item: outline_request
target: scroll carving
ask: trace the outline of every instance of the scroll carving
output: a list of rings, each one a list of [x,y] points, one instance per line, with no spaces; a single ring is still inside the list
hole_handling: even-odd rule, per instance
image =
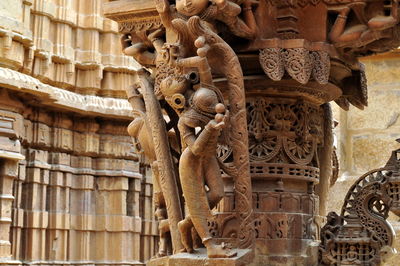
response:
[[[400,150],[395,150],[385,167],[371,171],[361,176],[349,190],[346,196],[340,216],[333,212],[329,213],[327,217],[327,224],[321,229],[320,261],[322,265],[342,264],[361,265],[367,264],[372,265],[380,265],[389,256],[395,251],[392,247],[394,239],[394,231],[390,224],[386,221],[390,211],[399,214],[398,203],[398,190],[392,188],[398,188],[400,168],[399,157]]]

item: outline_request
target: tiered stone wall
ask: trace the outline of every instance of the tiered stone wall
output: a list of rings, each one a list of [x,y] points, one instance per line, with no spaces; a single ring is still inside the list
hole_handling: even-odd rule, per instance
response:
[[[131,119],[131,108],[125,98],[125,87],[132,83],[134,72],[137,66],[133,60],[122,55],[116,23],[102,17],[102,0],[0,0],[0,265],[140,265],[152,256],[157,248],[156,222],[153,217],[152,188],[151,172],[141,156],[136,154],[126,130]]]
[[[396,51],[389,54],[366,58],[362,61],[365,65],[368,82],[369,105],[363,111],[353,107],[347,112],[334,105],[334,115],[339,124],[335,130],[337,139],[337,148],[340,161],[340,177],[336,184],[332,187],[327,208],[340,213],[343,201],[350,186],[364,173],[377,168],[384,166],[391,155],[391,151],[400,147],[400,145],[395,140],[400,138],[400,54]],[[391,217],[390,221],[398,235],[400,232],[400,223],[398,217]],[[384,265],[398,265],[398,254]],[[397,237],[396,244],[396,248],[400,251],[400,241]]]

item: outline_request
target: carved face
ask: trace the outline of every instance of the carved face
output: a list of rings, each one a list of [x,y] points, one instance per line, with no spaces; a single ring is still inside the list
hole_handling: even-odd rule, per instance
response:
[[[188,83],[187,80],[181,79],[183,80],[178,80],[171,77],[168,77],[162,81],[160,85],[160,89],[162,94],[164,95],[165,99],[171,107],[172,107],[176,110],[178,109],[182,109],[185,105],[186,101],[184,95],[183,95],[186,91],[188,87]]]
[[[206,9],[209,3],[209,0],[176,0],[176,7],[179,13],[180,13],[186,16],[192,16],[197,15]]]

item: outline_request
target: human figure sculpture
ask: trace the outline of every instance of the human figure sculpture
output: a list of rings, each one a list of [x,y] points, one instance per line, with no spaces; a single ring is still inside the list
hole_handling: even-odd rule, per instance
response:
[[[192,16],[199,16],[204,21],[208,22],[215,31],[217,31],[213,24],[214,21],[220,21],[224,23],[234,35],[248,39],[254,39],[255,37],[257,28],[252,10],[253,1],[249,0],[244,1],[243,6],[244,20],[243,20],[237,16],[242,12],[242,8],[238,5],[228,0],[176,0],[176,6],[170,6],[168,0],[155,0],[157,9],[160,14],[162,22],[166,28],[173,28],[172,20],[176,18],[181,18],[186,20]]]
[[[182,188],[188,210],[188,214],[184,220],[179,223],[179,229],[181,233],[181,238],[187,252],[193,252],[192,227],[196,230],[206,248],[209,257],[230,257],[236,254],[223,245],[217,245],[214,241],[211,225],[213,217],[211,211],[222,198],[224,194],[219,161],[216,154],[218,139],[228,115],[223,104],[223,98],[218,89],[213,85],[211,71],[206,58],[206,54],[209,48],[205,43],[204,38],[200,37],[195,42],[198,56],[187,58],[177,58],[174,63],[178,67],[198,69],[200,80],[199,88],[192,90],[185,81],[176,79],[172,77],[168,77],[161,82],[161,91],[167,101],[180,115],[178,126],[181,135],[183,150],[180,158],[179,171]],[[201,128],[200,133],[196,134],[196,128]]]
[[[157,52],[160,51],[165,41],[161,37],[166,31],[162,29],[157,29],[150,33],[144,31],[132,34],[126,34],[121,37],[121,44],[123,49],[123,53],[128,56],[132,56],[137,62],[144,66],[150,67],[154,67],[156,64],[157,56]]]
[[[357,41],[360,46],[364,45],[384,37],[376,33],[393,27],[399,22],[398,7],[398,0],[393,0],[388,11],[383,1],[379,1],[367,3],[363,2],[354,2],[344,7],[339,13],[329,35],[331,41],[340,47],[348,44],[351,46],[355,46],[351,42]],[[352,22],[348,20],[348,16],[352,9],[355,14],[355,18]],[[384,15],[385,11],[387,11],[391,14],[387,16]],[[366,18],[368,13],[371,18]]]
[[[158,227],[160,240],[159,249],[155,257],[162,257],[167,255],[171,251],[170,242],[170,238],[168,234],[170,230],[168,221],[165,198],[161,190],[159,173],[158,168],[154,145],[145,112],[145,105],[143,99],[136,86],[135,85],[127,88],[128,99],[133,108],[135,117],[128,127],[128,132],[132,139],[135,147],[139,153],[143,153],[151,163],[151,167],[153,174],[153,197],[155,208],[155,216],[158,221],[159,225]]]
[[[349,250],[346,255],[347,257],[347,261],[352,264],[356,264],[354,265],[360,264],[360,261],[358,259],[358,255],[359,255],[355,246],[353,245],[352,244],[349,248]]]
[[[184,143],[186,146],[181,156],[179,170],[182,188],[188,209],[189,215],[179,226],[182,234],[182,239],[189,239],[184,235],[189,232],[188,228],[193,224],[207,250],[208,257],[230,257],[236,254],[226,249],[221,245],[215,244],[208,224],[212,221],[211,209],[215,207],[222,198],[223,194],[223,186],[220,169],[216,155],[217,142],[220,132],[225,125],[225,109],[224,105],[218,103],[217,98],[213,91],[205,88],[200,88],[193,94],[193,107],[184,112],[179,121],[179,127]],[[201,132],[197,137],[195,131],[196,126],[202,128]],[[191,251],[190,242],[183,243],[189,252]],[[210,115],[215,114],[214,118],[207,117],[204,113],[208,111]],[[197,107],[204,114],[197,112]],[[215,112],[210,112],[214,106]],[[205,186],[206,184],[209,189],[207,192]]]

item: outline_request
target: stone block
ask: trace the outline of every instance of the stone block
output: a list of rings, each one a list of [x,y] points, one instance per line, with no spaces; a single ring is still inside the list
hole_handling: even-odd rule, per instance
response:
[[[94,176],[90,175],[73,175],[71,178],[71,187],[75,190],[94,190],[95,186],[94,185]]]
[[[400,60],[397,58],[388,58],[385,60],[364,60],[364,61],[368,84],[369,87],[377,88],[384,86],[386,90],[387,85],[397,84],[399,80],[400,70]]]
[[[109,177],[97,177],[96,180],[98,187],[99,190],[112,191],[124,191],[128,190],[128,180],[127,178],[119,177],[113,177],[115,178]]]
[[[176,254],[172,256],[152,259],[147,263],[147,266],[209,266],[243,266],[248,264],[252,261],[253,255],[250,250],[237,250],[237,256],[230,258],[223,258],[211,259],[207,257],[205,249],[198,249],[195,253],[191,254],[187,253],[182,253]]]
[[[356,109],[355,107],[351,107],[348,113],[348,118],[347,125],[348,129],[353,130],[366,130],[375,129],[386,130],[392,128],[400,128],[400,120],[399,118],[400,114],[399,110],[400,104],[400,87],[396,89],[392,88],[385,90],[369,90],[369,105],[363,110]]]
[[[362,174],[365,172],[378,168],[382,167],[385,165],[391,154],[391,151],[400,147],[399,143],[396,142],[395,139],[400,137],[400,134],[387,135],[385,134],[370,134],[366,135],[358,136],[353,136],[351,141],[352,147],[352,153],[353,169],[354,173],[358,173]]]

